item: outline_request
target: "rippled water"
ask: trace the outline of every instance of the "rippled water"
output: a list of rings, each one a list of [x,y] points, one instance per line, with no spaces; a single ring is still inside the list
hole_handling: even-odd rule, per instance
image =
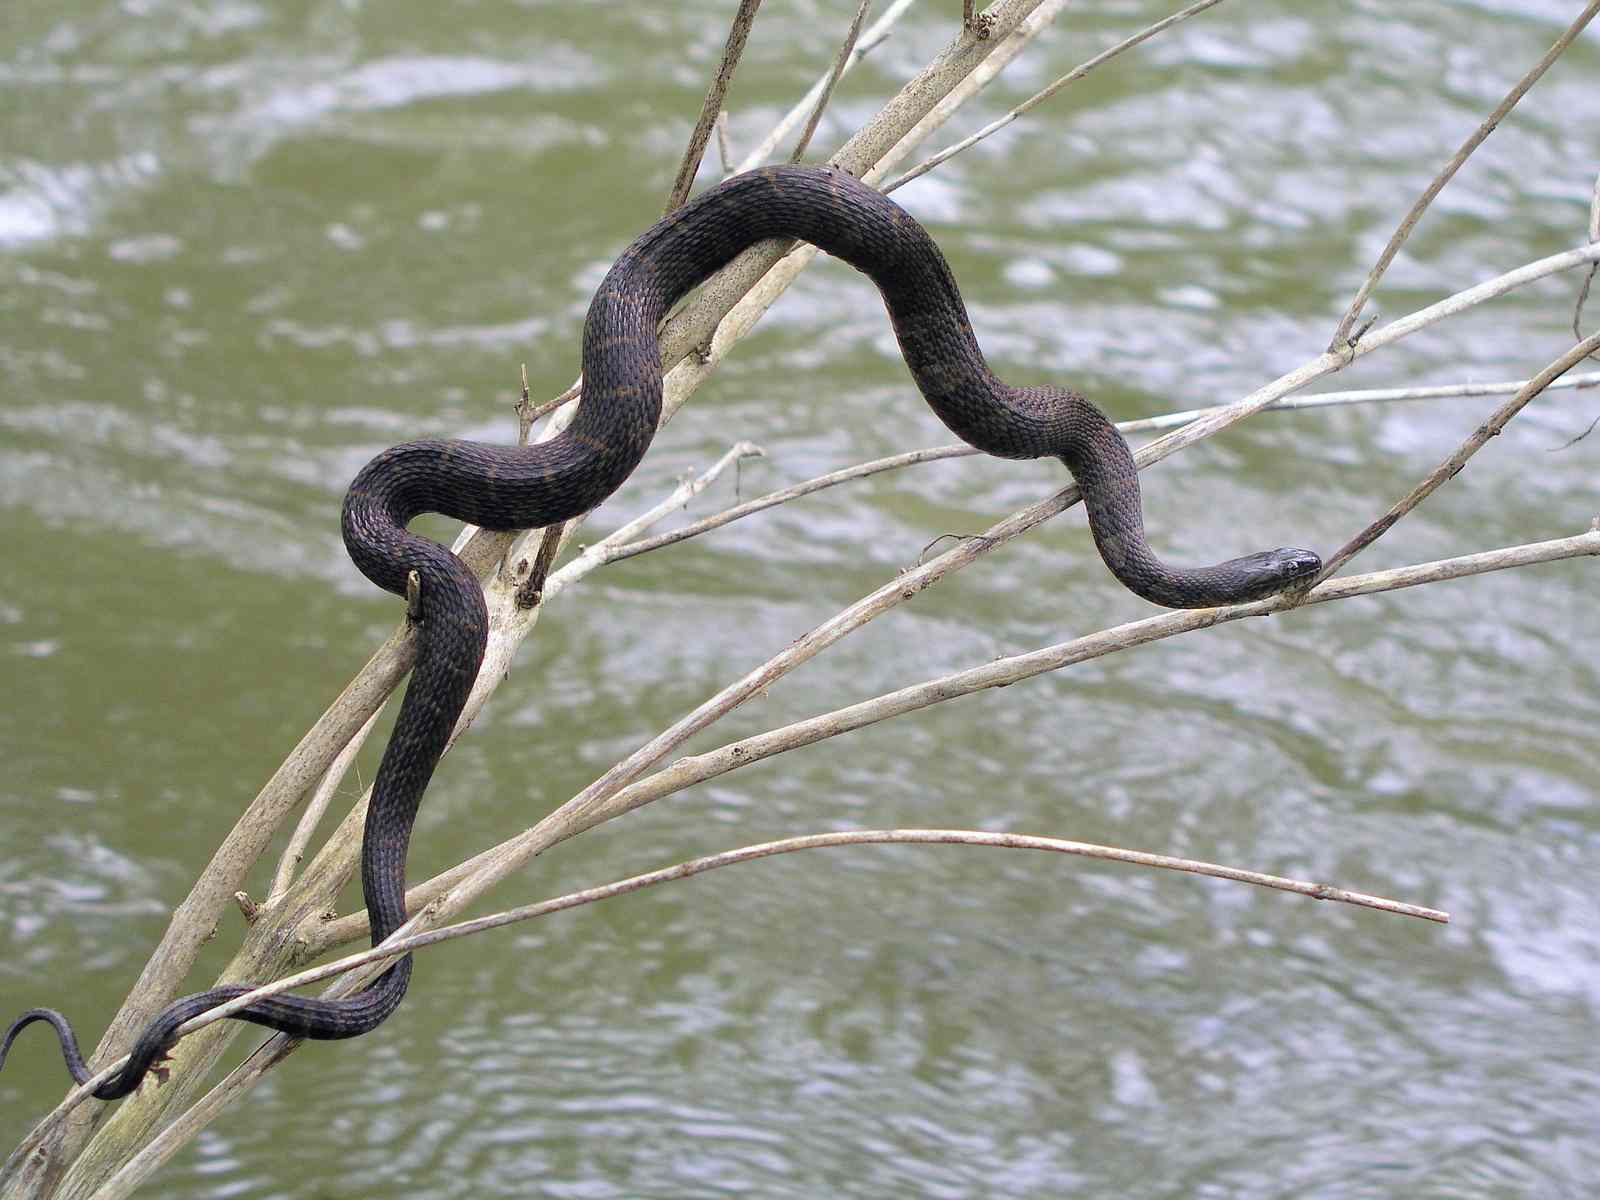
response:
[[[429,952],[406,1008],[374,1037],[302,1052],[163,1171],[151,1196],[690,1196],[1583,1197],[1600,1169],[1600,854],[1596,570],[1588,559],[1365,599],[1197,634],[935,709],[732,775],[550,854],[495,897],[509,904],[789,831],[912,823],[1058,833],[1304,876],[1450,909],[1448,929],[1212,882],[989,851],[918,848],[836,850],[748,867]],[[0,1013],[58,1002],[95,1038],[232,816],[397,616],[343,556],[335,516],[345,482],[375,450],[420,433],[507,439],[518,364],[548,396],[571,379],[587,297],[617,249],[657,214],[732,6],[14,0],[0,31],[0,496],[6,512],[0,614],[8,702],[0,711]],[[1442,161],[1580,6],[1534,3],[1228,4],[1150,44],[900,195],[945,247],[997,369],[1013,381],[1072,380],[1121,418],[1237,397],[1317,353],[1394,224]],[[552,608],[513,676],[429,792],[411,868],[418,878],[521,829],[690,706],[905,565],[939,533],[976,531],[1059,484],[1052,466],[963,459],[858,483],[600,573]],[[744,494],[948,436],[912,393],[872,289],[835,263],[814,268],[663,437],[597,527],[619,522],[743,436],[772,454],[743,472]],[[1460,400],[1261,417],[1150,474],[1150,523],[1175,556],[1210,559],[1286,542],[1333,549],[1435,465],[1497,402]],[[1074,512],[930,592],[779,685],[730,721],[729,737],[1148,613],[1105,575]],[[1599,159],[1600,41],[1589,31],[1482,148],[1420,226],[1377,298],[1386,318],[1582,240]],[[1360,563],[1363,570],[1578,532],[1597,514],[1594,438],[1554,453],[1596,416],[1596,391],[1546,395]],[[1577,278],[1557,276],[1361,361],[1332,387],[1520,378],[1567,348]],[[735,149],[750,147],[824,66],[853,4],[767,5],[730,105]],[[964,133],[1169,6],[1079,5],[959,120]],[[957,5],[925,5],[843,85],[817,145],[829,149],[950,37]],[[64,1076],[46,1037],[31,1032],[0,1079],[0,1141],[8,1145],[59,1097]],[[227,924],[201,968],[216,970],[239,933]]]

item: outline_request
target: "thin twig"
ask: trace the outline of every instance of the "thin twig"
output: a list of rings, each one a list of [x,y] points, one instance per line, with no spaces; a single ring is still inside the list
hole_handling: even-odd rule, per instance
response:
[[[732,154],[729,136],[729,119],[727,111],[724,107],[718,114],[715,126],[719,156],[720,167],[724,175],[730,174],[732,170],[731,164]]]
[[[557,396],[552,399],[532,408],[526,418],[529,428],[539,420],[582,396],[581,378]]]
[[[358,967],[382,963],[406,953],[692,877],[711,870],[802,850],[872,844],[955,844],[1010,849],[1034,849],[1230,880],[1447,924],[1448,912],[1316,883],[1185,858],[1044,836],[945,829],[889,829],[844,831],[794,836],[708,855],[609,883],[418,933],[305,970],[257,988],[185,1022],[176,1032],[182,1037],[231,1016],[258,1001],[345,974]]]
[[[694,537],[765,509],[847,482],[879,473],[921,463],[981,453],[968,445],[964,443],[916,450],[859,464],[816,477],[729,508],[676,530],[638,541],[616,544],[606,551],[603,562],[611,563],[653,551]]]
[[[1582,316],[1593,280],[1600,269],[1600,264],[1591,267],[1584,277],[1579,289],[1573,312],[1572,327],[1574,337],[1580,339],[1584,336],[1581,328]]]
[[[526,365],[524,362],[520,367],[520,391],[518,403],[513,407],[519,418],[518,445],[527,445],[532,428],[536,418],[535,409],[532,403]]]
[[[1262,601],[1215,609],[1166,612],[1030,652],[1006,657],[899,689],[807,719],[738,740],[702,754],[683,758],[616,794],[598,815],[607,820],[688,788],[777,755],[927,708],[991,689],[1009,687],[1024,680],[1160,640],[1225,623],[1293,610],[1295,603],[1279,596]],[[1581,556],[1600,556],[1600,527],[1572,537],[1522,545],[1327,581],[1313,590],[1303,603],[1317,604]],[[331,922],[327,932],[346,941],[365,936],[364,913]],[[445,875],[408,893],[408,906],[419,907],[447,886]]]
[[[693,877],[707,871],[806,850],[878,844],[940,844],[1048,852],[1213,877],[1440,923],[1451,920],[1447,912],[1335,887],[1193,860],[1035,835],[934,829],[844,831],[787,838],[706,856],[616,882],[412,936],[266,985],[185,1023],[179,1033],[187,1034],[224,1018],[255,1000],[389,959],[401,953]],[[199,1130],[229,1100],[296,1043],[276,1034],[169,1130],[164,1132],[96,1192],[96,1200],[122,1200],[161,1162]],[[47,1120],[55,1119],[81,1100],[120,1064],[115,1064],[69,1096]]]
[[[1584,276],[1574,308],[1572,328],[1575,338],[1580,339],[1584,336],[1581,329],[1582,315],[1596,273],[1600,271],[1600,263],[1596,263]],[[1597,175],[1591,200],[1588,229],[1588,239],[1591,244],[1600,243],[1600,175]],[[1580,440],[1587,435],[1587,432],[1574,440]]]
[[[1558,446],[1548,448],[1546,452],[1555,453],[1564,451],[1588,438],[1600,424],[1600,417],[1596,417],[1585,429],[1584,431]]]
[[[871,0],[861,0],[836,57],[832,69],[808,119],[807,123],[790,156],[790,162],[800,162],[808,146],[837,83],[850,59],[861,30],[862,24],[870,7]]]
[[[366,721],[333,760],[315,787],[303,813],[280,858],[268,896],[268,903],[275,901],[287,891],[304,856],[316,829],[349,770],[376,724],[381,706]]]
[[[612,560],[613,551],[619,546],[631,542],[668,515],[682,509],[729,468],[746,458],[766,456],[765,449],[749,441],[742,441],[735,444],[704,472],[682,480],[667,498],[617,529],[597,543],[586,548],[544,584],[544,598],[552,598],[600,565]]]
[[[541,602],[546,581],[564,538],[568,522],[558,522],[543,529],[539,547],[527,576],[519,584],[515,601],[518,608],[525,609],[533,608]]]
[[[1600,0],[1592,0],[1539,61],[1515,85],[1491,114],[1480,125],[1427,187],[1400,224],[1339,323],[1328,347],[1330,352],[1337,352],[1349,343],[1352,329],[1371,294],[1429,205],[1476,149],[1600,11]]]
[[[761,0],[742,0],[731,24],[716,74],[705,98],[702,109],[682,160],[664,209],[667,214],[681,206],[688,196],[718,114],[723,111],[727,89],[736,70]]]
[[[1588,231],[1588,236],[1591,243],[1600,242],[1600,175],[1597,175],[1592,195]]]
[[[1514,393],[1528,384],[1528,380],[1502,382],[1338,391],[1283,398],[1264,408],[1262,413],[1276,413],[1383,402],[1411,401],[1446,398],[1490,396]],[[1183,426],[1199,418],[1220,410],[1223,406],[1178,411],[1117,423],[1117,428],[1125,434],[1147,432]],[[1548,390],[1575,390],[1600,386],[1600,372],[1561,379],[1550,384]]]
[[[983,453],[965,442],[915,450],[857,464],[774,491],[696,521],[681,528],[636,541],[613,543],[604,556],[604,563],[614,563],[688,540],[759,512],[841,484],[884,472],[947,459],[978,456]],[[1383,402],[1512,394],[1528,384],[1528,380],[1492,383],[1427,386],[1333,392],[1282,398],[1261,411],[1275,413]],[[1213,406],[1115,423],[1124,435],[1179,427],[1222,410],[1227,406]],[[1545,390],[1600,388],[1600,372],[1553,381]]]
[[[1086,75],[1106,61],[1119,55],[1168,28],[1218,4],[1222,0],[1200,0],[1185,9],[1151,25],[1084,62],[1002,116],[968,137],[929,157],[881,188],[887,194],[933,169],[945,161],[985,139],[1052,97],[1063,88]]]
[[[1551,382],[1570,370],[1600,346],[1600,333],[1572,347],[1533,378],[1511,398],[1503,404],[1450,455],[1410,492],[1327,560],[1317,580],[1326,579],[1352,558],[1374,542],[1403,517],[1462,469],[1467,461]]]
[[[738,164],[734,172],[748,170],[768,162],[788,133],[815,109],[822,92],[834,75],[832,68],[819,78],[806,93],[774,126],[765,137]],[[914,4],[916,0],[895,0],[882,16],[862,33],[846,61],[842,74],[847,73],[870,51],[887,39],[895,23]]]

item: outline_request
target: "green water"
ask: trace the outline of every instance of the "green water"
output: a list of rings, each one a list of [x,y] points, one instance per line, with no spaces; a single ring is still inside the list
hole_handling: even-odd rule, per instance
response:
[[[1307,877],[1450,909],[1447,928],[1196,879],[989,851],[918,848],[834,850],[751,866],[428,952],[404,1009],[371,1038],[304,1050],[175,1159],[142,1194],[178,1197],[720,1196],[1581,1197],[1600,1171],[1600,684],[1595,562],[1584,559],[1325,607],[1197,634],[935,709],[728,776],[546,855],[492,899],[516,904],[747,841],[845,826],[972,826],[1105,841]],[[419,434],[508,440],[519,363],[543,398],[572,379],[586,300],[616,251],[659,213],[733,5],[12,0],[0,23],[0,603],[0,1017],[51,1002],[96,1039],[218,838],[399,614],[345,559],[336,520],[344,484],[373,452]],[[1434,170],[1580,8],[1577,2],[1226,4],[1110,67],[898,196],[945,247],[998,372],[1016,382],[1071,381],[1121,418],[1237,397],[1316,354],[1390,231]],[[600,573],[553,605],[496,700],[439,773],[420,818],[410,873],[420,879],[524,828],[685,710],[904,567],[939,533],[976,531],[1059,485],[1059,467],[967,459],[873,478]],[[838,264],[819,264],[670,427],[594,528],[610,529],[746,436],[771,452],[742,473],[744,495],[948,436],[912,392],[872,288]],[[1196,561],[1287,543],[1336,548],[1472,431],[1493,399],[1264,416],[1153,471],[1148,516],[1161,548]],[[1105,575],[1076,510],[907,605],[773,689],[696,748],[1151,612]],[[1591,29],[1472,160],[1418,230],[1377,299],[1386,318],[1583,240],[1600,152],[1600,40]],[[1595,391],[1548,394],[1358,565],[1365,570],[1579,532],[1597,513],[1595,438],[1554,454],[1600,410]],[[1328,387],[1522,378],[1567,348],[1577,277],[1558,276],[1362,361]],[[825,65],[854,4],[767,4],[730,104],[735,149],[750,147]],[[1171,5],[1080,4],[958,120],[964,134]],[[818,148],[831,149],[952,36],[957,4],[922,4],[841,88]],[[59,1098],[66,1075],[46,1035],[31,1029],[0,1076],[0,1142],[6,1149]],[[203,987],[240,935],[231,915],[192,981]],[[698,501],[696,515],[732,501],[731,478]]]

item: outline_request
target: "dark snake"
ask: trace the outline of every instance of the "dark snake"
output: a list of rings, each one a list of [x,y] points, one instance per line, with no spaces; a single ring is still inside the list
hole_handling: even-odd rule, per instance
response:
[[[948,428],[979,450],[1010,460],[1058,456],[1081,488],[1095,542],[1107,567],[1130,591],[1165,607],[1207,607],[1264,598],[1316,573],[1321,560],[1309,551],[1282,548],[1196,569],[1171,568],[1155,558],[1145,541],[1137,470],[1125,441],[1103,414],[1078,393],[1053,387],[1010,388],[991,373],[978,347],[951,271],[928,233],[895,203],[845,173],[827,168],[780,165],[730,178],[661,220],[629,246],[606,275],[587,313],[582,350],[583,396],[569,429],[541,445],[506,447],[456,440],[417,440],[384,451],[359,472],[345,498],[341,525],[346,546],[358,568],[380,588],[405,596],[410,572],[420,576],[419,645],[413,675],[374,783],[362,850],[363,887],[375,946],[405,922],[405,862],[417,808],[475,679],[487,642],[487,612],[479,580],[447,549],[406,530],[419,514],[437,513],[496,531],[538,528],[575,518],[595,507],[629,477],[652,442],[662,407],[662,373],[656,328],[675,302],[746,248],[767,239],[797,239],[814,244],[868,275],[881,292],[907,365],[924,397]],[[358,1036],[380,1025],[401,1003],[413,966],[406,955],[360,992],[337,1001],[284,996],[256,1001],[233,1016],[297,1037],[332,1040]],[[178,1000],[151,1021],[121,1071],[93,1093],[106,1100],[127,1096],[165,1055],[181,1023],[252,989],[232,983]],[[68,1021],[57,1011],[40,1007],[21,1015],[0,1045],[0,1066],[19,1030],[36,1020],[56,1028],[71,1075],[81,1084],[90,1077]]]

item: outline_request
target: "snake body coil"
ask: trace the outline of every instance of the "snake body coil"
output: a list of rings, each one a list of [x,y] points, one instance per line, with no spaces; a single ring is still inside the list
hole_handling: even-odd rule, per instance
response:
[[[1198,569],[1168,568],[1145,544],[1137,471],[1125,442],[1098,409],[1076,393],[1054,388],[1012,388],[993,376],[980,352],[949,268],[926,231],[893,202],[846,174],[827,168],[788,166],[763,169],[729,179],[663,219],[629,246],[605,277],[589,309],[583,339],[583,396],[570,429],[547,443],[507,448],[464,441],[419,440],[386,450],[359,472],[344,501],[342,534],[354,562],[377,586],[404,596],[410,571],[420,576],[420,639],[415,669],[373,787],[362,852],[363,884],[374,946],[404,923],[405,860],[416,810],[479,669],[486,642],[487,616],[479,581],[451,552],[405,528],[417,514],[435,512],[494,530],[536,528],[580,516],[613,492],[639,464],[657,428],[663,389],[656,327],[673,303],[751,244],[775,237],[808,241],[868,274],[881,292],[907,365],[932,409],[961,439],[1003,458],[1060,457],[1081,487],[1096,545],[1108,568],[1130,591],[1170,607],[1203,607],[1263,598],[1315,573],[1321,562],[1307,550],[1277,550]],[[256,1002],[234,1016],[299,1037],[334,1040],[363,1034],[388,1018],[403,998],[413,966],[408,955],[352,997],[333,1001],[284,996]],[[127,1096],[169,1047],[181,1023],[249,990],[236,983],[177,1000],[152,1021],[135,1044],[125,1068],[93,1093],[102,1100]],[[90,1077],[65,1017],[43,1007],[23,1014],[0,1043],[0,1065],[19,1029],[36,1020],[56,1028],[70,1071],[80,1083]]]

